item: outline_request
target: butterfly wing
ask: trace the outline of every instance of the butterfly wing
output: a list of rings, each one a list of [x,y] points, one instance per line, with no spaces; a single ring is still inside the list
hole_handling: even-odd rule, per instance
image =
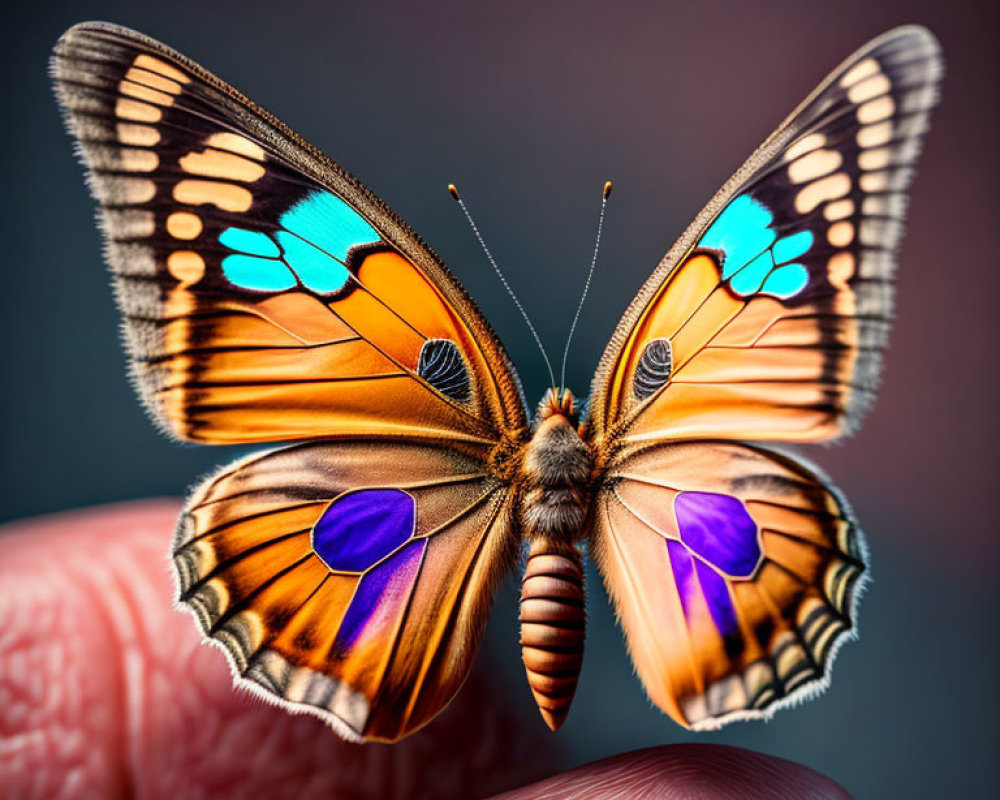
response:
[[[668,254],[638,295],[612,338],[594,380],[589,423],[603,475],[595,500],[592,549],[624,626],[634,662],[653,701],[683,725],[710,729],[733,719],[762,717],[825,686],[829,666],[840,642],[855,630],[853,608],[864,578],[865,560],[860,534],[835,489],[812,469],[790,457],[730,440],[823,441],[851,430],[874,395],[891,315],[895,258],[910,179],[942,71],[938,45],[925,29],[910,26],[886,34],[859,51],[828,77],[727,183]]]
[[[152,414],[180,437],[210,443],[271,441],[323,436],[375,436],[487,441],[526,424],[518,381],[501,345],[455,279],[416,235],[365,187],[265,111],[183,56],[140,34],[101,22],[72,28],[57,44],[52,64],[58,95],[88,171],[93,194],[98,199],[137,384]]]
[[[519,384],[502,347],[481,315],[434,254],[364,186],[242,95],[184,57],[141,34],[101,23],[86,23],[66,32],[51,62],[57,90],[100,208],[137,385],[153,414],[176,436],[207,443],[320,440],[243,461],[204,484],[189,501],[173,549],[181,600],[195,614],[204,632],[225,648],[238,679],[268,698],[317,715],[348,738],[394,740],[418,728],[446,705],[468,672],[496,580],[509,565],[518,537],[508,518],[512,497],[503,464],[527,425]]]
[[[735,719],[764,717],[825,687],[830,666],[841,641],[854,631],[854,606],[866,576],[864,541],[841,497],[815,472],[788,456],[737,443],[695,442],[658,445],[614,463],[597,495],[591,553],[604,577],[626,634],[635,666],[653,702],[679,723],[697,729],[713,729]]]
[[[190,497],[172,547],[180,599],[194,614],[204,634],[223,647],[241,684],[267,699],[321,717],[348,739],[393,741],[421,727],[445,706],[466,679],[496,583],[515,558],[517,539],[511,529],[512,492],[487,471],[480,452],[414,443],[321,442],[296,445],[240,461],[206,482]]]
[[[892,312],[897,248],[914,164],[937,96],[942,64],[936,40],[923,28],[906,26],[876,39],[835,70],[729,180],[660,263],[627,311],[604,354],[592,387],[590,422],[600,448],[640,446],[647,442],[715,437],[806,442],[827,440],[854,429],[875,394]]]

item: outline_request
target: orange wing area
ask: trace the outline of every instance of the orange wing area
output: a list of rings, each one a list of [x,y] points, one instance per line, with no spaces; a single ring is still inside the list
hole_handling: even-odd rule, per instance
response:
[[[854,604],[865,578],[864,548],[860,534],[837,493],[812,472],[788,457],[754,447],[724,443],[658,445],[617,464],[597,497],[591,549],[621,619],[635,666],[653,702],[680,724],[697,729],[712,729],[735,719],[767,717],[777,709],[823,689],[838,646],[854,629]]]
[[[463,290],[431,250],[369,190],[268,113],[185,57],[138,33],[102,23],[86,23],[68,30],[56,47],[51,64],[58,96],[98,200],[138,389],[154,417],[176,436],[205,443],[244,443],[306,438],[356,436],[466,442],[494,441],[527,424],[517,379],[499,341]],[[451,370],[435,384],[419,368],[423,344],[444,339],[448,352],[437,351],[438,362]]]
[[[136,339],[135,351],[142,351],[137,367],[143,385],[150,387],[148,399],[185,438],[212,443],[244,442],[339,436],[403,437],[484,442],[494,440],[505,425],[496,383],[483,351],[457,313],[421,271],[395,252],[378,252],[365,256],[357,268],[357,287],[345,297],[328,302],[303,291],[285,292],[254,302],[248,298],[232,299],[214,294],[204,297],[183,286],[168,291],[159,336],[144,334]],[[472,398],[463,404],[444,397],[416,374],[421,347],[430,339],[445,339],[458,343],[474,376]]]
[[[509,534],[510,492],[483,472],[482,450],[347,442],[297,445],[238,462],[202,485],[189,501],[173,547],[180,599],[193,611],[204,633],[222,646],[242,683],[267,699],[319,716],[348,739],[394,741],[424,725],[447,704],[467,677],[495,586],[516,555],[516,539]],[[415,516],[404,525],[406,538],[372,551],[390,520],[369,509],[363,520],[368,534],[359,537],[341,514],[346,536],[325,549],[319,537],[338,505],[386,494],[412,504]]]
[[[662,261],[633,302],[606,349],[592,387],[590,420],[596,445],[607,460],[614,449],[664,441],[715,438],[807,442],[825,441],[854,430],[875,396],[893,310],[896,258],[914,165],[937,97],[942,65],[938,44],[927,30],[912,26],[888,32],[857,52],[823,82],[723,187]]]
[[[740,439],[818,441],[836,436],[853,402],[867,402],[874,392],[874,376],[856,375],[863,337],[867,353],[886,337],[889,319],[882,314],[862,322],[859,318],[855,294],[844,284],[813,293],[807,302],[791,307],[774,298],[758,295],[749,300],[733,294],[720,279],[719,263],[709,254],[696,254],[685,261],[667,282],[633,332],[614,373],[609,396],[609,407],[620,409],[621,445],[672,439],[702,439],[723,436]],[[633,394],[639,360],[647,345],[658,338],[671,341],[673,359],[671,376],[656,398],[642,407]]]

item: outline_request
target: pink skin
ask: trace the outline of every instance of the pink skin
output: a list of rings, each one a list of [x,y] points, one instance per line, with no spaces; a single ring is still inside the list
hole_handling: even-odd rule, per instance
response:
[[[483,675],[476,673],[451,706],[424,730],[395,746],[347,744],[310,716],[293,716],[234,689],[221,653],[201,645],[191,618],[171,608],[172,587],[165,553],[179,508],[175,501],[148,501],[57,515],[13,524],[0,530],[0,796],[16,798],[298,798],[469,798],[521,785],[549,772],[552,743],[508,715]],[[849,798],[833,781],[797,764],[743,750],[709,745],[682,745],[638,751],[588,765],[501,795],[506,800],[521,798],[786,797]]]

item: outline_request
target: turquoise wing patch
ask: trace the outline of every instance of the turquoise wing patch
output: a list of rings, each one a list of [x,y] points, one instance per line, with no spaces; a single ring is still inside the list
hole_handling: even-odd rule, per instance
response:
[[[728,281],[732,291],[745,298],[755,294],[767,294],[784,300],[792,298],[807,287],[810,275],[806,268],[794,260],[802,257],[813,246],[814,238],[812,231],[804,230],[780,238],[773,226],[775,216],[763,203],[746,194],[741,194],[730,202],[699,240],[698,247],[722,252],[722,279]]]
[[[379,241],[381,237],[369,223],[342,200],[329,192],[314,192],[298,202],[281,216],[280,224],[290,233],[312,243],[315,247],[341,262],[345,261],[349,249],[359,244]]]
[[[377,231],[345,202],[330,192],[314,191],[293,205],[278,218],[279,228],[273,234],[236,227],[228,227],[217,237],[221,245],[234,252],[222,259],[222,272],[231,283],[245,289],[268,292],[285,291],[299,284],[318,294],[336,293],[344,289],[350,279],[350,273],[346,266],[348,254],[352,247],[383,241]]]

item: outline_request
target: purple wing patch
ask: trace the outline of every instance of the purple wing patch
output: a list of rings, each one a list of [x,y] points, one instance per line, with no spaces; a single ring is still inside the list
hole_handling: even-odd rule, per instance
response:
[[[691,605],[693,595],[698,589],[694,573],[693,559],[688,549],[677,541],[668,539],[666,543],[670,562],[681,603],[684,615],[689,618],[691,614]]]
[[[369,568],[411,539],[415,529],[416,511],[414,498],[406,492],[396,489],[366,489],[342,495],[333,501],[316,524],[312,533],[313,549],[332,571],[361,572]]]
[[[727,584],[724,578],[704,563],[696,559],[695,567],[699,582],[715,626],[723,637],[727,636],[739,630],[737,618]]]
[[[699,592],[703,595],[714,624],[724,638],[739,630],[739,625],[726,580],[699,558],[694,557],[686,546],[675,540],[667,540],[666,543],[671,567],[685,618],[690,619],[695,598]]]
[[[761,559],[761,550],[757,535],[757,525],[740,500],[727,495],[701,492],[681,492],[675,499],[674,508],[681,540],[697,555],[731,577],[746,578],[753,574]]]
[[[726,579],[716,569],[734,578],[749,578],[758,567],[762,555],[755,522],[739,499],[723,494],[699,492],[680,492],[673,503],[681,541],[667,539],[668,555],[685,617],[690,619],[695,596],[700,593],[704,599],[714,624],[724,639],[739,630],[739,624]]]
[[[347,653],[367,627],[394,619],[405,604],[418,574],[422,557],[427,545],[426,538],[412,542],[375,567],[361,579],[336,635],[333,647],[335,653]]]

